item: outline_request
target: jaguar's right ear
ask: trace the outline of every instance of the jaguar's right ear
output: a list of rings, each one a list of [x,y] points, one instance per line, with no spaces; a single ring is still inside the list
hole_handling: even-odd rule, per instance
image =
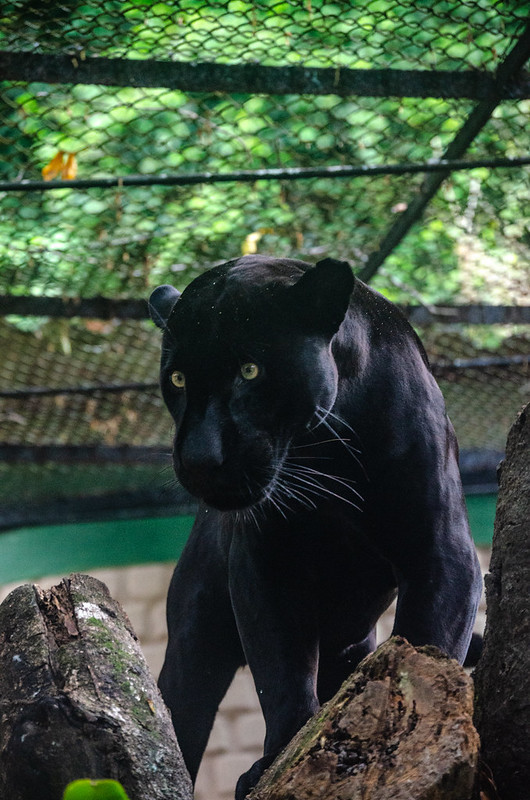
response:
[[[307,270],[288,291],[290,307],[289,313],[294,314],[298,321],[309,332],[322,334],[331,338],[337,332],[345,317],[355,284],[355,279],[351,268],[348,262],[327,258],[320,261],[312,268]]]
[[[166,328],[169,317],[173,309],[181,294],[177,289],[170,285],[165,284],[158,287],[154,290],[150,296],[148,303],[149,310],[152,321],[160,328],[164,330]]]

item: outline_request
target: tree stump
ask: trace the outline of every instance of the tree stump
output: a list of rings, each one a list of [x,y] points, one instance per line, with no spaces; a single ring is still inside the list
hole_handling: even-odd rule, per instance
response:
[[[364,660],[331,701],[305,725],[264,775],[251,795],[251,800],[386,800],[471,800],[476,780],[479,740],[472,723],[472,683],[462,668],[435,648],[427,647],[415,649],[402,638],[393,638]]]
[[[38,586],[24,585],[14,590],[0,607],[0,797],[11,800],[59,800],[69,781],[80,778],[112,778],[121,782],[130,797],[139,800],[191,800],[192,791],[169,716],[147,667],[127,617],[100,581],[84,575],[73,575],[45,593]]]
[[[487,619],[484,637],[484,649],[475,674],[476,694],[475,722],[481,736],[482,756],[491,770],[502,800],[518,800],[530,796],[530,482],[530,403],[520,413],[509,433],[505,458],[500,471],[500,483],[489,574],[486,578]]]

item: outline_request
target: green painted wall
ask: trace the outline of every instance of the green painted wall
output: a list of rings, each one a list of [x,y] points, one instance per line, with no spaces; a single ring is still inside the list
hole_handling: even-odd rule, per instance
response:
[[[87,571],[100,568],[177,560],[189,534],[193,521],[192,515],[175,517],[72,524],[23,528],[0,534],[0,584],[34,579],[46,575],[61,575],[76,571]],[[488,546],[491,542],[496,500],[496,495],[473,495],[466,498],[472,532],[477,546]]]
[[[476,495],[467,495],[466,500],[470,525],[474,540],[477,546],[481,546],[485,547],[491,545],[497,500],[497,494],[488,494],[482,495],[478,494]]]
[[[0,535],[0,584],[31,579],[47,575],[61,575],[76,571],[88,571],[92,569],[155,562],[176,560],[180,553],[189,534],[194,519],[191,515],[178,517],[123,520],[115,521],[20,528]]]

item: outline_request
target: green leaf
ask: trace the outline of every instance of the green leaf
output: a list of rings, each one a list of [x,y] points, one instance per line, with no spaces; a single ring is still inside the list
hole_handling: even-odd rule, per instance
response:
[[[81,779],[73,782],[68,785],[64,791],[63,800],[130,800],[119,782],[110,779],[98,780]]]

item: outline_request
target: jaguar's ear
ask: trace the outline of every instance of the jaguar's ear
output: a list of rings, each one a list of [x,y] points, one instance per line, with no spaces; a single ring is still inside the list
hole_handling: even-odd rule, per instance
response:
[[[295,303],[294,313],[303,321],[306,329],[332,337],[337,331],[344,319],[355,283],[355,278],[348,262],[327,258],[318,262],[314,268],[308,270],[290,289],[290,303]]]
[[[166,284],[158,287],[153,291],[148,301],[148,305],[151,318],[156,325],[161,329],[165,329],[167,324],[168,319],[175,305],[179,298],[181,293],[172,286]]]

